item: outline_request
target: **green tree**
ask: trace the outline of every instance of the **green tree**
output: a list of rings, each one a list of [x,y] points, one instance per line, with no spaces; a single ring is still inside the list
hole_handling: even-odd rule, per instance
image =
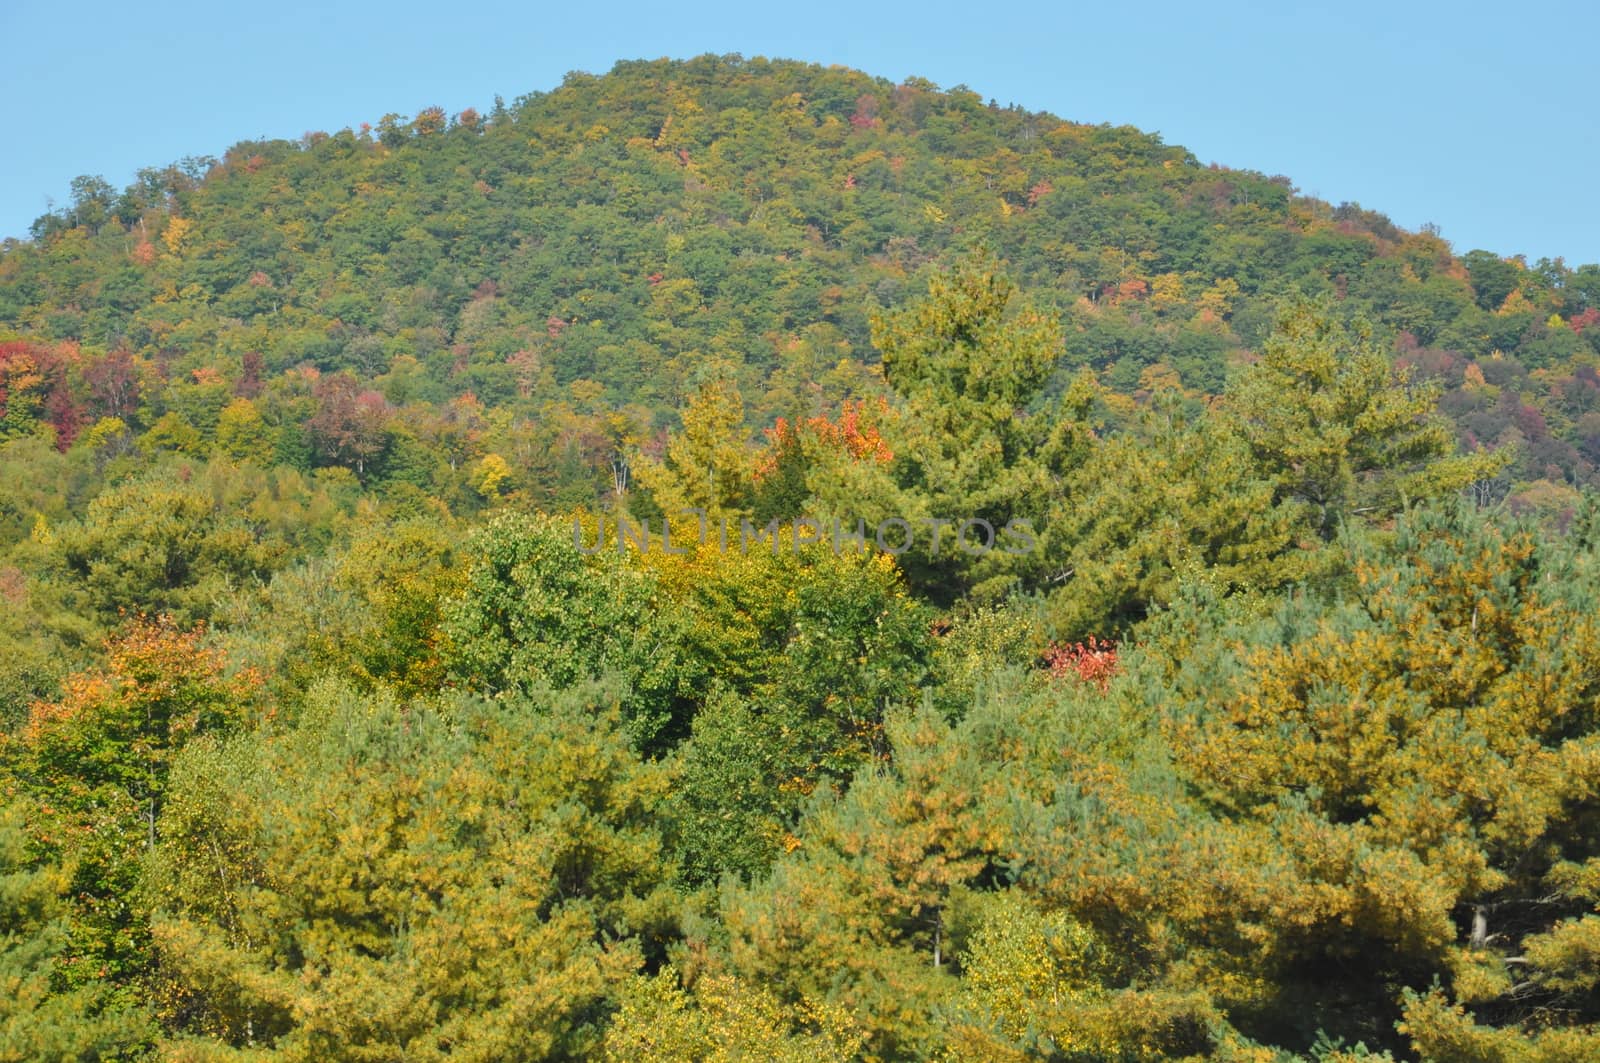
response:
[[[296,728],[193,746],[176,766],[150,885],[160,911],[153,925],[168,1021],[180,1030],[165,1051],[179,1057],[246,1051],[273,1060],[453,1059],[542,1060],[585,1058],[599,1050],[608,1000],[620,982],[638,970],[671,929],[673,908],[654,819],[669,777],[635,758],[607,705],[617,692],[604,688],[540,699],[402,706],[382,694],[364,700],[334,685],[322,686]]]
[[[1260,469],[1275,480],[1279,500],[1293,500],[1307,508],[1309,526],[1325,540],[1333,538],[1342,520],[1357,518],[1376,522],[1398,511],[1405,503],[1452,495],[1498,471],[1504,459],[1482,453],[1457,456],[1451,431],[1436,409],[1438,390],[1434,385],[1413,385],[1373,340],[1370,325],[1361,320],[1349,328],[1339,322],[1328,305],[1299,300],[1284,306],[1258,360],[1240,374],[1228,393],[1228,405]]]
[[[213,498],[193,484],[169,477],[153,476],[106,489],[89,504],[82,520],[59,528],[53,551],[85,612],[109,626],[128,611],[172,615],[184,624],[206,617],[230,588],[266,576],[276,562],[276,543],[260,538],[242,519],[221,513]]]
[[[931,652],[928,615],[908,594],[888,557],[833,551],[826,545],[723,553],[715,542],[683,558],[654,553],[648,559],[661,576],[663,597],[680,617],[689,687],[711,692],[696,705],[691,736],[678,753],[679,785],[670,804],[682,874],[691,883],[714,881],[730,870],[746,878],[760,874],[794,837],[790,833],[809,794],[820,788],[844,785],[858,769],[886,754],[885,721],[894,707],[917,702],[928,679]]]
[[[493,518],[467,546],[461,588],[443,610],[444,661],[449,677],[463,688],[497,695],[548,687],[560,690],[615,672],[629,678],[622,708],[636,741],[645,749],[681,736],[687,724],[688,691],[681,689],[682,658],[674,615],[660,610],[652,575],[629,566],[616,549],[580,550],[581,531],[568,522],[508,513]]]
[[[988,792],[1005,784],[952,743],[939,741],[949,731],[931,712],[891,719],[889,734],[895,754],[886,769],[864,768],[843,798],[820,799],[802,825],[797,844],[765,880],[727,894],[722,904],[732,970],[791,999],[830,999],[848,1009],[882,1058],[916,1057],[931,1052],[939,1037],[933,1009],[956,988],[947,914],[953,890],[975,883],[999,854],[1002,821],[973,814]]]
[[[0,968],[0,1060],[4,1063],[62,1063],[136,1055],[148,1042],[153,1032],[138,1011],[119,1007],[104,985],[92,982],[64,989],[73,980],[61,969],[70,956],[69,896],[73,874],[71,866],[37,856],[29,823],[41,814],[37,804],[8,787],[0,801]]]
[[[146,916],[139,890],[142,861],[155,847],[173,756],[196,736],[225,730],[245,718],[256,685],[250,675],[226,676],[220,655],[201,646],[201,632],[180,630],[168,619],[138,620],[108,644],[106,666],[68,678],[58,700],[36,703],[20,738],[17,774],[46,812],[40,817],[41,847],[70,864],[73,905],[68,927],[71,984],[106,983],[126,987],[143,975],[148,961]]]
[[[275,574],[267,586],[242,588],[216,615],[223,629],[220,639],[232,658],[260,670],[280,699],[294,704],[316,679],[333,672],[364,688],[386,683],[409,695],[437,692],[445,683],[442,612],[456,592],[460,530],[446,516],[435,515],[391,521],[374,517],[362,520],[350,533],[348,542],[323,557],[310,559]]]
[[[1148,615],[1175,602],[1184,579],[1202,579],[1224,594],[1261,595],[1311,575],[1317,560],[1306,548],[1300,510],[1294,503],[1277,499],[1275,482],[1256,463],[1246,443],[1221,419],[1207,414],[1191,419],[1169,402],[1160,402],[1136,425],[1102,442],[1072,480],[1075,503],[1059,519],[1055,538],[1063,555],[1059,586],[1050,592],[1048,614],[1059,638],[1124,633]]]
[[[815,467],[808,481],[826,516],[853,528],[862,517],[871,530],[894,518],[908,522],[912,543],[901,559],[914,586],[942,600],[975,588],[993,594],[1022,577],[1038,578],[1045,569],[1051,522],[1063,504],[1062,477],[1084,459],[1093,438],[1084,420],[1093,390],[1083,379],[1045,413],[1032,409],[1063,351],[1060,324],[1035,308],[1013,308],[1015,287],[992,257],[981,253],[963,258],[952,270],[932,276],[926,297],[873,320],[873,343],[882,352],[885,376],[899,401],[883,430],[892,458],[888,463],[852,460],[848,452]],[[902,528],[887,534],[897,547],[906,537]],[[1022,534],[1007,530],[1019,521]]]
[[[1254,836],[1270,855],[1235,867],[1237,895],[1280,896],[1296,915],[1259,914],[1260,965],[1277,999],[1261,1013],[1262,1030],[1281,1042],[1314,1030],[1394,1042],[1384,1026],[1400,1017],[1399,989],[1441,981],[1441,990],[1503,1032],[1490,1039],[1531,1053],[1543,1029],[1565,1028],[1568,1043],[1594,1045],[1595,869],[1600,859],[1591,825],[1600,689],[1593,679],[1600,639],[1594,616],[1599,535],[1593,510],[1567,539],[1544,543],[1528,526],[1463,510],[1419,513],[1404,518],[1390,540],[1355,539],[1350,584],[1327,601],[1299,596],[1272,620],[1204,635],[1186,651],[1176,688],[1158,696],[1172,709],[1165,725],[1177,770],[1240,838]],[[1429,1058],[1456,1058],[1443,1046],[1468,1044],[1471,1024],[1425,995],[1406,1004],[1409,1034]],[[1341,978],[1305,983],[1301,973],[1330,965],[1343,967]]]
[[[704,510],[707,519],[716,523],[729,516],[736,520],[748,509],[752,494],[751,468],[743,398],[734,382],[719,378],[698,388],[682,412],[682,429],[669,440],[664,462],[641,461],[637,467],[638,482],[652,492],[656,506],[673,522],[685,519],[690,509]]]
[[[1511,293],[1517,289],[1524,272],[1514,264],[1489,251],[1473,250],[1462,256],[1462,263],[1467,269],[1475,298],[1479,307],[1490,312],[1499,310]]]

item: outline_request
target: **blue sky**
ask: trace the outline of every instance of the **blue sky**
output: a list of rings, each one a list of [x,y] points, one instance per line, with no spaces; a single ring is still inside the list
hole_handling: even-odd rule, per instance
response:
[[[278,0],[106,4],[0,0],[0,94],[8,113],[0,159],[0,235],[20,236],[79,173],[101,174],[120,188],[139,167],[222,151],[240,140],[336,129],[435,104],[454,111],[555,86],[570,69],[602,72],[618,59],[734,52],[843,64],[895,79],[913,75],[1076,120],[1136,125],[1192,150],[1201,160],[1289,176],[1303,192],[1382,211],[1408,229],[1433,221],[1457,249],[1566,258],[1569,265],[1600,260],[1600,216],[1590,198],[1600,166],[1600,116],[1593,75],[1600,6],[1571,0],[1526,6],[1362,1],[1313,10],[1286,3],[1055,3],[1039,5],[964,3],[522,3],[437,4]]]

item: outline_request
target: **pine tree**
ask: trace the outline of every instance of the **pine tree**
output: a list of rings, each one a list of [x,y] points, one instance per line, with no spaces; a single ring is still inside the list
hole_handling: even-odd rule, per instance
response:
[[[1374,342],[1371,325],[1361,319],[1348,327],[1340,323],[1329,305],[1301,299],[1284,305],[1256,363],[1243,370],[1228,392],[1228,406],[1260,469],[1273,478],[1278,500],[1291,500],[1305,507],[1310,528],[1325,541],[1333,537],[1342,521],[1354,518],[1374,523],[1395,513],[1407,503],[1450,496],[1504,467],[1504,457],[1478,453],[1458,456],[1450,428],[1436,410],[1438,386],[1414,384]]]
[[[1456,512],[1423,511],[1404,518],[1389,539],[1364,536],[1350,542],[1352,581],[1331,600],[1300,596],[1273,620],[1207,635],[1188,651],[1176,690],[1160,696],[1173,709],[1166,725],[1176,768],[1229,829],[1266,845],[1266,856],[1234,867],[1235,893],[1283,899],[1257,916],[1263,973],[1275,984],[1277,1034],[1322,1024],[1330,1032],[1387,1038],[1383,1025],[1400,1017],[1400,987],[1425,988],[1432,978],[1488,1026],[1506,1029],[1483,1044],[1565,1026],[1573,1037],[1600,1022],[1594,994],[1597,842],[1592,828],[1600,697],[1593,670],[1600,659],[1600,559],[1594,510],[1565,540],[1543,541],[1526,525],[1478,516],[1463,508]],[[1411,1038],[1427,1046],[1452,1044],[1450,1010],[1426,995],[1406,1003]],[[1301,985],[1298,973],[1332,962],[1344,967],[1342,979]]]
[[[674,920],[655,815],[670,777],[635,758],[606,703],[617,696],[613,686],[532,703],[459,701],[439,708],[368,698],[325,684],[294,729],[193,746],[176,768],[150,888],[159,908],[152,929],[160,963],[157,998],[175,1035],[166,1054],[205,1058],[208,1044],[282,1060],[531,1060],[585,1058],[599,1050],[607,999],[659,949]]]
[[[664,462],[641,461],[636,470],[639,483],[653,492],[655,504],[676,527],[679,521],[690,527],[697,521],[688,511],[701,510],[705,519],[716,525],[729,516],[736,521],[747,512],[752,500],[752,460],[748,452],[744,404],[738,388],[730,379],[715,379],[697,390],[682,412],[682,428],[669,439]]]
[[[1050,525],[1063,503],[1062,476],[1081,463],[1093,439],[1085,420],[1093,386],[1082,378],[1045,413],[1033,409],[1063,350],[1061,326],[1042,310],[1015,304],[1015,287],[991,256],[977,252],[930,279],[927,295],[898,311],[873,318],[873,342],[882,354],[885,377],[897,400],[881,428],[892,459],[886,463],[838,460],[818,463],[807,480],[826,517],[854,528],[859,518],[872,530],[893,519],[907,523],[886,535],[896,548],[910,543],[899,559],[915,587],[939,600],[950,600],[966,591],[997,595],[1018,582],[1039,582],[1051,560]]]

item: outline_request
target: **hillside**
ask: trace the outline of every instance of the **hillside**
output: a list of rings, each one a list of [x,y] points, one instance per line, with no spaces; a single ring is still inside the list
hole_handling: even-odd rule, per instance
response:
[[[1296,196],[1287,180],[1209,166],[1150,135],[985,104],[976,94],[797,63],[708,57],[685,62],[625,62],[605,76],[571,75],[559,89],[449,118],[435,109],[291,142],[239,143],[221,155],[148,170],[123,193],[83,178],[71,208],[37,221],[33,241],[7,245],[0,259],[0,329],[47,347],[32,403],[12,378],[0,435],[28,434],[31,417],[52,421],[60,447],[103,418],[118,418],[149,447],[214,448],[221,409],[242,396],[262,418],[260,446],[301,469],[332,463],[354,468],[365,483],[408,480],[450,498],[460,462],[437,460],[466,395],[497,415],[484,447],[506,454],[518,486],[549,499],[603,481],[608,460],[578,428],[622,410],[644,435],[665,427],[700,380],[732,372],[747,399],[752,430],[785,415],[822,413],[862,385],[838,363],[874,363],[867,317],[904,300],[927,264],[981,241],[1003,258],[1024,290],[1066,317],[1062,368],[1092,365],[1114,391],[1135,393],[1147,373],[1170,370],[1193,392],[1219,393],[1230,361],[1259,346],[1278,295],[1327,291],[1386,330],[1406,360],[1445,385],[1444,405],[1467,444],[1518,445],[1515,480],[1591,483],[1600,446],[1594,370],[1600,268],[1512,262],[1478,250],[1457,258],[1436,235],[1402,232],[1377,213]],[[381,426],[352,453],[308,429],[330,386],[312,377],[351,373],[347,389],[382,396]]]

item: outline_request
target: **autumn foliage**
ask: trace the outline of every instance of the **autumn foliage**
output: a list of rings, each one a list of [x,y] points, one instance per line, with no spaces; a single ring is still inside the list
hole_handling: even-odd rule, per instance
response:
[[[857,460],[885,464],[893,460],[893,453],[881,433],[878,421],[887,411],[886,401],[869,404],[866,400],[845,400],[836,419],[821,415],[793,421],[780,416],[766,432],[767,449],[757,461],[754,475],[758,482],[772,476],[777,470],[784,454],[802,451],[809,446],[824,448]]]
[[[1205,165],[1157,136],[990,104],[971,92],[792,62],[711,56],[634,64],[452,119],[440,108],[142,171],[125,191],[88,178],[24,240],[0,242],[0,1060],[690,1060],[1546,1063],[1600,1060],[1600,502],[1600,268],[1466,251],[1365,209],[1298,196],[1288,179]],[[869,529],[898,520],[916,533],[897,554]],[[990,526],[996,549],[965,550],[965,524]]]
[[[21,736],[43,783],[59,791],[89,797],[101,785],[122,788],[137,798],[158,799],[171,753],[197,734],[220,730],[244,718],[259,679],[248,673],[228,675],[222,654],[206,646],[204,625],[182,630],[170,617],[138,617],[107,643],[105,665],[68,678],[58,699],[36,703]]]
[[[1075,679],[1104,690],[1119,670],[1117,646],[1115,642],[1099,639],[1092,635],[1080,642],[1052,645],[1043,657],[1047,668],[1053,679]]]
[[[52,429],[58,449],[66,450],[82,426],[84,412],[70,385],[70,372],[78,357],[77,344],[67,343],[51,345],[27,341],[0,342],[0,440],[30,434],[43,425]]]

